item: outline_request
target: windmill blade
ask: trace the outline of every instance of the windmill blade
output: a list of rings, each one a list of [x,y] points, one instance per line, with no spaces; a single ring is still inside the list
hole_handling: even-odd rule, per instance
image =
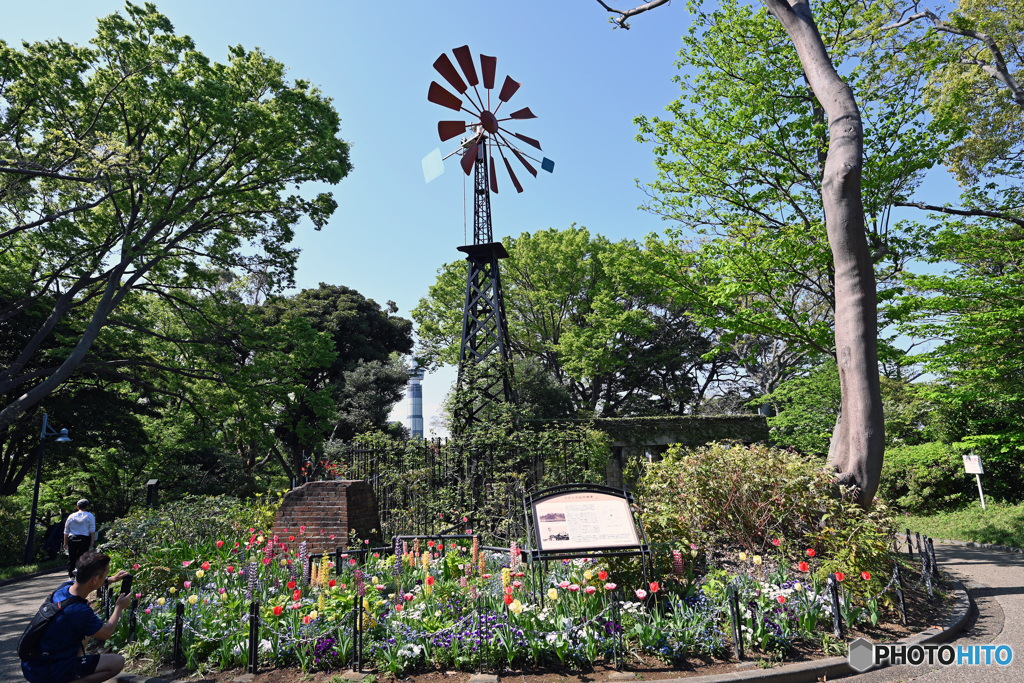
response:
[[[498,194],[497,175],[496,177],[495,164],[493,156],[494,155],[490,155],[489,163],[490,171],[490,181],[491,189],[493,193]]]
[[[446,54],[442,54],[433,64],[434,69],[460,94],[465,93],[468,88],[467,84],[463,81],[454,65]]]
[[[521,84],[513,80],[508,76],[506,76],[501,90],[499,94],[499,100],[506,103],[517,91],[520,88]]]
[[[541,151],[541,145],[537,140],[521,134],[519,133],[513,133],[513,135],[523,141]]]
[[[462,111],[462,101],[457,97],[446,90],[440,85],[432,80],[428,92],[428,101],[458,111]]]
[[[532,176],[537,177],[537,171],[524,157],[519,151],[514,148],[510,147],[511,150]]]
[[[517,191],[517,193],[523,193],[523,187],[514,173],[512,167],[499,146],[498,149],[509,175],[511,180]]]
[[[481,54],[480,58],[483,81],[484,88],[489,90],[494,88],[495,83],[496,61],[496,57],[488,56]]]
[[[465,45],[452,50],[464,74],[469,85],[475,87],[479,82],[469,46]]]
[[[527,107],[522,109],[521,109],[514,112],[509,115],[510,118],[519,120],[524,119],[532,119],[538,117]]]
[[[438,121],[438,131],[441,141],[446,141],[459,135],[463,134],[466,130],[466,123],[463,121]]]
[[[478,135],[464,153],[460,163],[466,175],[468,175],[472,172],[473,164],[475,163],[478,152],[478,148],[480,140]]]

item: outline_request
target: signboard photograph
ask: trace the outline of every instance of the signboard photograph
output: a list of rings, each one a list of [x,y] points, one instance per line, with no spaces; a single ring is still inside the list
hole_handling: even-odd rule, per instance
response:
[[[533,511],[538,549],[544,551],[638,546],[640,541],[628,503],[623,497],[595,491],[573,491],[550,496],[533,502]]]

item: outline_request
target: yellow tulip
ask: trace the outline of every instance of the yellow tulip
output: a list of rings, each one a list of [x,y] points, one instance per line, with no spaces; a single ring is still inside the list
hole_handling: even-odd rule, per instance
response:
[[[173,586],[169,588],[169,592],[172,594],[176,592],[176,587],[173,587]]]
[[[220,596],[220,600],[223,601],[227,601],[228,599],[227,594],[225,593],[221,593]]]
[[[802,590],[802,585],[798,582],[797,582],[793,584],[793,590],[798,591]]]
[[[511,611],[517,615],[521,614],[524,608],[523,604],[516,598],[509,606],[510,611]]]
[[[588,569],[584,573],[584,579],[588,581],[592,579],[594,574],[593,575],[593,571]]]
[[[158,598],[157,603],[159,606],[163,606],[166,602],[165,598],[161,597],[162,598]]]
[[[263,542],[265,539],[263,535],[259,535],[257,538],[257,543],[263,543]]]
[[[758,555],[757,555],[753,557],[753,563],[758,566],[762,564],[762,557]]]
[[[319,615],[318,611],[314,609],[309,615],[311,619],[317,619]]]
[[[745,562],[747,558],[746,553],[744,552],[740,552],[739,555],[739,559],[741,562]]]
[[[198,596],[196,595],[189,595],[188,600],[189,604],[195,605],[198,601]]]
[[[556,601],[558,598],[558,591],[554,588],[550,588],[547,593],[548,598],[553,601]]]
[[[198,578],[202,578],[205,574],[204,570],[200,569],[196,571],[196,577]]]

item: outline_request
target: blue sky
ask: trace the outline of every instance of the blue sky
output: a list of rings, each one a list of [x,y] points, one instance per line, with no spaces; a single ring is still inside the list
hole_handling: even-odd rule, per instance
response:
[[[494,238],[577,223],[612,239],[639,238],[667,227],[658,217],[636,209],[645,200],[634,179],[654,180],[651,148],[634,141],[636,114],[659,115],[680,91],[671,81],[680,36],[688,30],[689,16],[682,1],[634,19],[631,31],[613,30],[607,15],[594,0],[473,0],[399,0],[395,2],[296,1],[288,4],[262,0],[165,0],[156,4],[182,34],[190,35],[207,57],[224,62],[229,44],[258,47],[288,66],[290,77],[307,79],[332,98],[342,118],[342,137],[352,144],[353,173],[332,189],[340,207],[323,231],[299,230],[297,286],[308,289],[322,283],[347,285],[382,304],[393,299],[405,317],[427,291],[442,263],[463,258],[455,248],[464,243],[465,215],[472,240],[471,185],[467,188],[455,157],[446,162],[446,174],[426,185],[420,160],[436,147],[447,155],[455,146],[437,140],[436,121],[459,117],[425,99],[430,80],[443,81],[431,66],[441,53],[467,43],[473,51],[498,57],[498,83],[507,74],[523,84],[509,105],[528,106],[540,117],[513,128],[542,142],[544,155],[555,161],[555,174],[519,175],[526,192],[517,195],[504,174],[499,174],[500,195],[492,196]],[[95,34],[95,19],[123,8],[121,0],[42,1],[6,6],[0,37],[12,44],[58,37],[84,44]],[[425,425],[429,428],[456,373],[450,368],[428,376],[423,384]],[[407,405],[397,405],[392,418],[405,420]],[[949,192],[952,184],[946,179],[938,184]]]
[[[539,117],[514,129],[541,141],[545,155],[556,161],[555,172],[534,178],[520,172],[525,191],[517,195],[505,175],[499,175],[499,195],[491,197],[495,237],[578,223],[613,239],[638,238],[665,227],[660,219],[636,209],[644,200],[633,179],[653,180],[653,158],[648,148],[635,142],[634,115],[659,113],[676,95],[673,61],[689,19],[683,2],[636,19],[630,31],[613,30],[600,6],[592,0],[526,1],[401,0],[397,2],[162,0],[156,7],[171,19],[177,33],[190,35],[207,57],[224,62],[229,44],[260,48],[289,67],[290,77],[308,79],[332,99],[342,118],[342,137],[352,144],[353,173],[332,190],[340,207],[323,231],[300,230],[296,244],[303,249],[296,278],[299,288],[315,287],[321,282],[350,286],[381,303],[394,299],[405,317],[426,292],[441,264],[463,257],[455,248],[464,243],[464,179],[455,157],[446,162],[446,174],[426,185],[420,160],[437,146],[446,154],[454,147],[437,139],[436,122],[455,114],[425,100],[430,80],[442,81],[431,65],[440,54],[467,43],[474,52],[497,56],[499,83],[506,73],[523,85],[509,104],[530,107]],[[84,44],[95,34],[95,19],[123,8],[120,0],[43,1],[7,4],[0,37],[10,44],[58,37]],[[443,371],[423,381],[427,428],[455,374]],[[408,407],[400,404],[393,415],[403,420]]]

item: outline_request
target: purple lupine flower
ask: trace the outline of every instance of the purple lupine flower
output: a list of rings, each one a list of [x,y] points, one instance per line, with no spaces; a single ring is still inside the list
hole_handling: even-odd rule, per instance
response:
[[[308,585],[310,581],[310,568],[308,560],[308,550],[306,541],[302,541],[300,544],[299,554],[299,558],[302,570],[302,581],[303,585]]]

